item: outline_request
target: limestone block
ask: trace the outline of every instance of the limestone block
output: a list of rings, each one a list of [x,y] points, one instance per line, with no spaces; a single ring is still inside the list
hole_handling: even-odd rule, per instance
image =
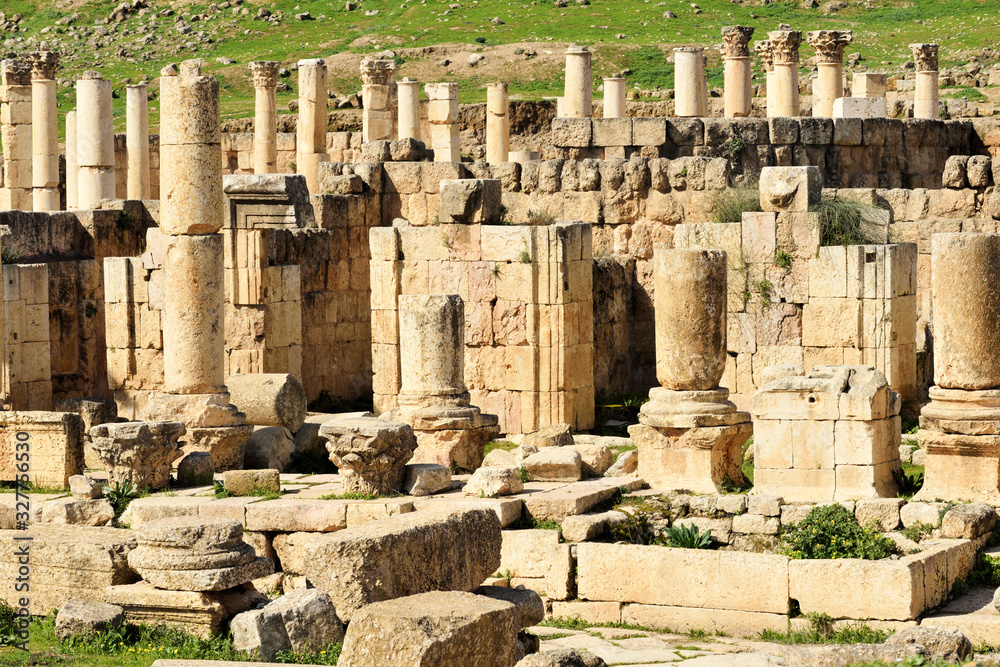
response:
[[[484,497],[494,497],[519,493],[524,490],[519,467],[488,467],[484,465],[473,473],[463,490],[468,495]]]
[[[597,444],[593,445],[572,445],[571,448],[580,453],[582,461],[582,469],[586,477],[598,477],[604,474],[607,469],[614,463],[614,455],[610,448],[604,445]]]
[[[886,118],[887,113],[885,97],[866,98],[848,97],[835,98],[833,105],[833,119],[866,119]],[[835,121],[835,133],[836,131],[836,120]]]
[[[474,591],[475,594],[511,603],[515,606],[518,612],[520,628],[527,628],[541,623],[545,616],[545,607],[537,592],[521,586],[514,588],[499,586],[481,586]]]
[[[135,624],[164,624],[179,628],[186,633],[207,639],[220,631],[223,622],[226,618],[259,602],[259,597],[233,592],[195,592],[162,590],[154,587],[148,582],[143,581],[135,584],[110,586],[100,591],[100,596],[104,602],[118,605],[124,608],[127,622]]]
[[[553,145],[562,147],[577,148],[586,148],[590,147],[593,131],[591,118],[569,118],[557,117],[552,119],[550,139]]]
[[[998,521],[996,511],[990,506],[984,503],[970,503],[956,506],[945,513],[941,523],[942,536],[947,538],[974,539],[990,533]]]
[[[617,524],[625,522],[627,517],[624,513],[616,511],[609,511],[596,514],[589,514],[569,516],[562,521],[561,526],[563,538],[567,542],[582,542],[594,540],[602,535],[611,524]]]
[[[582,458],[579,452],[566,448],[547,448],[539,452],[525,458],[522,465],[532,481],[576,481],[582,479]]]
[[[114,485],[127,481],[139,488],[149,487],[155,489],[167,486],[172,462],[182,455],[177,440],[186,430],[184,424],[177,422],[155,421],[151,422],[129,422],[99,425],[92,428],[90,434],[94,449],[108,469],[110,483]]]
[[[74,499],[93,499],[102,497],[103,493],[101,484],[95,480],[89,478],[82,475],[74,475],[69,480],[70,491]]]
[[[967,163],[970,157],[962,155],[952,155],[946,160],[942,177],[942,186],[948,188],[962,189],[968,186],[966,171]]]
[[[340,471],[345,491],[381,494],[400,491],[403,487],[406,462],[411,458],[416,448],[416,439],[409,425],[372,418],[358,417],[332,420],[320,427],[320,436],[328,440],[327,446],[331,459]]]
[[[815,560],[793,560],[788,567],[790,597],[798,601],[804,611],[828,614],[834,618],[905,620],[914,619],[925,609],[924,592],[924,569],[920,554],[904,556],[897,560],[870,561],[853,559]],[[841,585],[847,581],[852,582],[850,586]]]
[[[304,388],[297,378],[289,374],[271,373],[261,374],[234,374],[229,376],[226,381],[231,403],[241,412],[245,413],[247,423],[262,426],[281,426],[294,433],[300,429],[305,420],[307,402]]]
[[[863,526],[867,526],[870,522],[875,521],[881,531],[893,531],[900,525],[900,509],[905,503],[903,499],[887,498],[878,498],[876,499],[864,499],[858,500],[855,506],[855,515],[859,523]]]
[[[60,640],[65,641],[75,638],[84,638],[90,635],[107,632],[118,628],[124,624],[124,612],[121,607],[83,599],[69,599],[59,609],[56,620],[55,633]]]
[[[761,205],[764,211],[775,211],[806,212],[811,204],[819,203],[822,187],[822,177],[818,167],[764,167],[760,174]]]
[[[340,619],[351,622],[358,610],[368,604],[433,590],[473,590],[500,566],[501,533],[499,520],[493,511],[484,508],[464,511],[427,511],[395,516],[313,539],[306,545],[304,573],[317,588],[330,594]]]
[[[527,516],[540,520],[548,520],[560,522],[567,517],[585,513],[600,503],[612,498],[623,489],[636,490],[642,487],[642,481],[635,478],[606,478],[578,482],[540,493],[534,493],[524,498],[524,511]]]
[[[271,660],[281,650],[299,653],[316,653],[325,649],[329,644],[343,640],[345,628],[337,616],[329,596],[315,589],[290,591],[261,608],[237,615],[231,622],[235,649],[249,653],[259,660]]]
[[[602,118],[592,120],[593,128],[593,137],[592,142],[594,146],[602,147],[609,146],[628,146],[633,145],[633,122],[631,118]]]
[[[732,530],[737,533],[750,534],[776,535],[779,533],[780,523],[778,517],[766,517],[756,514],[742,514],[733,518],[732,523]]]
[[[229,470],[243,468],[245,444],[255,429],[252,425],[245,425],[210,428],[190,428],[184,439],[184,450],[190,452],[198,451],[210,453],[214,472],[219,473]]]
[[[403,490],[406,495],[417,496],[425,496],[449,490],[451,486],[451,470],[446,466],[435,464],[407,464]]]
[[[280,471],[287,466],[295,450],[294,440],[290,431],[286,428],[279,426],[255,427],[245,444],[244,451],[243,466],[249,469],[274,469]]]
[[[464,179],[462,180],[442,180],[440,184],[441,203],[438,215],[439,222],[444,224],[499,223],[502,187],[500,180],[488,179]]]
[[[66,487],[71,476],[83,473],[83,423],[78,415],[55,412],[27,411],[10,411],[0,413],[0,479],[11,481],[19,479],[22,473],[17,467],[17,455],[25,450],[24,442],[26,433],[31,449],[31,465],[27,473],[30,483],[42,486]]]
[[[975,188],[985,188],[989,186],[990,182],[992,167],[992,161],[989,156],[979,155],[969,156],[966,166],[966,175],[970,187]]]
[[[73,524],[93,526],[102,526],[114,519],[114,510],[108,500],[103,498],[82,500],[74,498],[61,498],[48,501],[41,505],[41,514],[39,520],[44,523],[65,524]]]
[[[717,493],[723,484],[729,481],[742,479],[741,463],[742,459],[741,446],[753,434],[753,428],[748,420],[726,425],[688,428],[658,427],[640,424],[629,427],[629,433],[638,448],[638,475],[656,489],[686,489],[702,493]],[[733,413],[745,420],[747,413]]]
[[[570,425],[563,423],[546,425],[535,431],[524,435],[522,441],[524,447],[533,447],[539,449],[550,447],[563,447],[573,445],[573,438]]]
[[[223,485],[233,496],[244,496],[249,495],[251,491],[257,490],[275,492],[280,492],[280,478],[278,469],[258,469],[256,470],[231,470],[223,473]]]
[[[354,616],[349,626],[339,664],[350,667],[383,665],[387,654],[396,657],[401,664],[424,665],[462,665],[489,664],[501,667],[512,667],[516,661],[515,650],[520,615],[514,604],[468,593],[443,591],[425,593],[373,604],[364,608]]]
[[[196,486],[209,485],[213,482],[214,468],[212,456],[209,452],[192,451],[184,456],[179,462],[177,469],[177,481],[182,486]]]
[[[639,456],[637,450],[630,450],[621,453],[611,467],[606,470],[605,475],[609,477],[617,477],[628,476],[636,474],[638,467]]]

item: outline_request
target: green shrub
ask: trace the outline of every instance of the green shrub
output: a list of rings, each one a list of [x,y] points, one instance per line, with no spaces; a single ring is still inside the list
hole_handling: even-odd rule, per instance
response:
[[[115,484],[114,486],[104,486],[104,493],[112,506],[114,511],[116,521],[124,513],[131,501],[144,495],[129,479]]]
[[[697,526],[693,525],[683,526],[671,526],[664,531],[664,537],[668,546],[680,548],[701,549],[705,549],[709,547],[711,539],[711,530],[700,532]]]
[[[819,559],[856,558],[874,560],[885,558],[891,555],[895,548],[892,541],[870,528],[861,526],[852,512],[838,504],[814,507],[804,519],[790,529],[784,536],[784,552],[792,559]]]
[[[842,246],[886,243],[885,232],[881,226],[872,222],[872,216],[878,208],[854,199],[839,199],[823,201],[810,207],[809,211],[818,214],[821,234],[821,246]]]
[[[657,539],[654,530],[649,521],[647,514],[642,511],[635,511],[626,514],[626,518],[624,522],[609,523],[608,529],[612,542],[623,542],[631,544],[646,545],[657,544]]]
[[[922,487],[924,480],[924,473],[916,470],[910,471],[893,469],[892,473],[898,487],[897,497],[904,498],[910,498],[916,494]]]
[[[917,522],[905,528],[901,532],[905,537],[915,542],[918,542],[931,534],[934,527],[930,524],[923,522]]]
[[[738,223],[742,221],[742,213],[747,212],[761,212],[759,187],[755,184],[743,187],[732,187],[719,191],[713,199],[712,223]]]

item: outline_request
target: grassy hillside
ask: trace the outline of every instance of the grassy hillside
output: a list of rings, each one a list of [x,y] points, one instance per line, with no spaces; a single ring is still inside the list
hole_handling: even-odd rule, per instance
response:
[[[331,88],[340,93],[354,92],[360,85],[357,66],[362,56],[391,48],[396,54],[400,76],[413,76],[421,81],[460,81],[463,101],[485,100],[485,83],[507,79],[513,97],[530,99],[561,94],[563,51],[566,42],[595,47],[595,78],[628,68],[630,81],[643,88],[672,87],[673,69],[666,59],[671,46],[681,44],[719,45],[722,25],[751,24],[760,38],[783,22],[802,30],[828,28],[853,29],[856,37],[847,52],[862,54],[862,68],[895,72],[911,56],[906,44],[917,41],[940,42],[942,67],[963,64],[974,54],[986,63],[996,57],[1000,0],[917,0],[909,2],[871,0],[823,1],[817,9],[806,9],[801,1],[763,4],[758,0],[700,0],[696,2],[637,0],[591,0],[587,6],[573,0],[559,8],[552,1],[448,0],[362,0],[354,11],[347,11],[343,0],[299,0],[247,1],[235,8],[214,9],[215,4],[154,1],[144,14],[134,13],[122,23],[103,24],[117,3],[106,0],[41,2],[36,0],[4,0],[0,8],[8,16],[24,14],[17,32],[0,33],[0,54],[14,55],[44,42],[64,53],[64,79],[88,69],[101,70],[120,92],[126,80],[155,79],[162,65],[193,57],[205,58],[208,72],[221,77],[224,118],[251,116],[252,95],[246,63],[255,59],[277,59],[288,65],[303,57],[328,57]],[[721,85],[721,69],[715,49],[709,52],[711,85]],[[297,96],[295,74],[283,80],[293,89],[278,95],[280,109]],[[261,6],[284,17],[276,24],[254,17]],[[61,110],[73,108],[73,89],[60,87]],[[124,123],[124,91],[114,103],[119,129]],[[477,67],[469,67],[467,56],[479,52],[486,57]],[[151,124],[158,124],[157,101],[151,102]],[[294,14],[309,12],[314,20],[299,21]],[[812,47],[802,46],[803,59],[812,55]],[[236,64],[219,64],[219,57],[232,58]],[[73,15],[70,26],[55,22]],[[826,5],[845,5],[833,14]],[[663,18],[670,9],[678,18]],[[445,57],[453,62],[447,66],[439,64]],[[173,16],[158,15],[172,8]]]

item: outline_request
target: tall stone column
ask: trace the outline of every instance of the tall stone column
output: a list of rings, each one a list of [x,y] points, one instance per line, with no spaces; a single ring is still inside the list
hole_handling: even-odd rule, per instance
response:
[[[798,81],[799,47],[802,41],[802,32],[793,30],[778,30],[769,33],[769,41],[772,47],[773,59],[773,86],[768,86],[768,99],[773,105],[773,115],[779,117],[790,117],[799,116],[801,112],[800,107]]]
[[[127,198],[131,200],[143,200],[152,199],[148,121],[148,90],[145,82],[126,87],[126,140],[128,159],[127,186]]]
[[[389,419],[409,424],[415,433],[418,446],[411,463],[436,463],[473,471],[482,463],[486,443],[499,432],[497,416],[482,414],[479,408],[470,404],[470,398],[464,381],[465,329],[464,303],[459,295],[404,295],[399,297],[399,328],[401,385],[396,407]]]
[[[398,113],[398,139],[408,138],[421,139],[420,120],[419,82],[411,78],[405,78],[397,83]]]
[[[78,208],[78,186],[79,172],[77,156],[77,135],[76,110],[67,112],[65,119],[66,126],[65,135],[66,157],[66,204],[67,210]]]
[[[187,450],[211,451],[216,470],[242,466],[242,448],[253,427],[243,426],[244,415],[231,405],[224,379],[225,334],[224,317],[223,238],[219,233],[225,218],[223,194],[219,87],[216,78],[200,75],[199,60],[182,63],[180,74],[171,66],[161,71],[161,205],[160,230],[168,237],[164,254],[163,328],[164,389],[151,400],[148,409],[150,419],[181,421],[187,426]]]
[[[77,136],[76,145],[78,176],[77,207],[81,209],[94,209],[102,199],[115,199],[114,142],[111,84],[97,72],[89,71],[83,73],[76,82],[77,96]]]
[[[327,102],[327,68],[322,58],[298,61],[298,73],[300,93],[298,114],[296,168],[297,173],[305,175],[310,192],[317,193],[319,189],[318,182],[318,164],[327,159],[326,148]]]
[[[766,116],[770,118],[774,116],[773,109],[774,93],[773,95],[774,81],[773,52],[773,48],[769,40],[759,40],[754,45],[754,53],[757,54],[761,61],[762,67],[765,73],[766,93]]]
[[[592,55],[588,48],[583,46],[570,46],[566,52],[565,84],[562,116],[571,118],[592,117],[592,76],[591,59]]]
[[[510,148],[510,127],[508,93],[508,83],[494,83],[487,85],[486,123],[486,159],[488,163],[493,164],[507,162]]]
[[[11,59],[0,61],[0,140],[3,146],[4,171],[0,191],[0,210],[6,209],[31,211],[32,207],[32,105],[31,66],[27,61]]]
[[[913,118],[939,119],[938,94],[938,45],[929,43],[917,43],[909,45],[912,51],[916,65],[915,79],[914,107]]]
[[[853,32],[848,30],[820,30],[807,33],[807,42],[816,49],[818,73],[813,85],[813,96],[812,116],[817,117],[833,117],[834,100],[844,97],[843,70],[843,53],[846,46],[852,42]]]
[[[249,63],[255,94],[254,151],[253,169],[255,174],[275,173],[277,169],[277,126],[276,91],[279,63],[275,61],[254,61]]]
[[[1000,501],[1000,318],[1000,293],[992,287],[1000,262],[1000,234],[949,233],[932,235],[931,272],[932,304],[934,315],[934,385],[929,390],[930,402],[922,408],[918,441],[926,453],[925,482],[917,498],[923,499]]]
[[[627,116],[626,107],[627,80],[622,77],[616,76],[603,79],[604,89],[603,109],[602,118],[621,118]]]
[[[707,80],[704,65],[703,47],[681,47],[674,49],[675,79],[675,115],[679,117],[704,117],[708,115],[708,99]]]
[[[395,135],[395,110],[397,105],[396,76],[396,63],[392,60],[362,60],[361,65],[363,112],[362,141],[367,142],[379,140],[392,140]]]
[[[654,252],[655,332],[658,387],[650,390],[650,401],[641,408],[638,424],[628,429],[639,450],[639,474],[655,489],[686,489],[696,492],[718,492],[724,483],[740,483],[743,478],[741,470],[741,446],[753,433],[749,414],[736,411],[735,405],[728,400],[729,390],[718,386],[725,369],[727,352],[727,260],[725,251],[694,249],[661,249]]]
[[[26,54],[25,58],[31,65],[32,109],[32,169],[33,209],[37,211],[55,211],[60,209],[57,110],[55,73],[59,65],[59,54],[51,51],[39,51]]]
[[[752,66],[749,45],[749,41],[754,32],[754,28],[745,26],[726,26],[722,28],[724,72],[724,114],[726,118],[748,117],[752,110]]]
[[[428,100],[428,118],[430,133],[430,144],[434,152],[434,160],[438,162],[461,162],[459,125],[458,84],[454,83],[425,84],[425,93]]]

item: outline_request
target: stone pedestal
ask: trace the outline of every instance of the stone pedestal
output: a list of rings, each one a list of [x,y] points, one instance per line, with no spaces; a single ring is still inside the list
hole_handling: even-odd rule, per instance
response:
[[[650,401],[641,407],[638,424],[628,428],[639,450],[639,473],[654,489],[684,489],[704,493],[717,493],[726,484],[742,484],[741,446],[754,433],[749,414],[737,411],[735,405],[728,400],[729,390],[718,386],[726,364],[727,316],[726,312],[727,272],[726,253],[718,250],[684,249],[660,249],[654,253],[654,276],[657,376],[661,386],[650,390]]]
[[[402,492],[405,475],[405,465],[410,460],[417,445],[412,429],[406,424],[370,417],[344,417],[331,420],[320,427],[319,435],[327,440],[327,447],[332,462],[338,467],[345,492],[382,495]]]
[[[487,85],[486,126],[486,161],[491,164],[507,163],[510,144],[510,127],[508,93],[508,87],[506,83],[495,83]]]
[[[938,45],[929,43],[909,44],[912,51],[916,67],[916,73],[913,118],[939,119],[938,98]]]
[[[127,198],[131,200],[143,200],[152,199],[148,120],[148,88],[144,82],[126,87],[126,141],[128,157]]]
[[[565,85],[561,116],[572,118],[583,118],[592,116],[592,84],[591,53],[587,47],[579,46],[570,46],[566,52]]]
[[[852,84],[851,96],[855,98],[885,98],[887,87],[887,76],[885,73],[867,72],[860,72],[853,75]]]
[[[704,117],[708,115],[708,99],[707,80],[705,72],[703,49],[699,47],[682,47],[674,49],[675,81],[675,115],[679,117]]]
[[[754,51],[760,59],[766,78],[766,116],[770,118],[774,116],[773,109],[773,104],[774,100],[772,92],[774,84],[773,57],[773,49],[769,40],[759,40],[754,45]]]
[[[817,77],[813,84],[813,117],[832,117],[834,101],[844,96],[843,71],[843,51],[853,38],[852,31],[819,30],[807,33],[807,42],[816,49],[818,72]]]
[[[603,111],[602,118],[621,118],[627,116],[626,109],[627,80],[618,76],[603,79],[604,89]]]
[[[255,174],[275,173],[277,169],[277,136],[276,91],[279,63],[275,61],[254,61],[249,63],[255,94],[254,151],[253,169]]]
[[[409,77],[397,82],[398,112],[398,139],[408,138],[421,139],[420,120],[419,82]]]
[[[397,106],[396,77],[396,63],[392,60],[362,60],[361,67],[363,110],[362,122],[362,142],[381,140],[391,140],[395,138],[395,110]]]
[[[39,51],[26,54],[25,59],[31,64],[31,120],[33,209],[37,211],[56,211],[60,209],[59,182],[58,128],[55,73],[59,65],[59,54],[51,51]]]
[[[310,193],[319,193],[318,174],[318,164],[328,159],[326,152],[327,96],[327,68],[322,58],[298,61],[299,102],[298,121],[296,136],[297,147],[296,156],[296,172],[305,175]]]
[[[168,485],[172,462],[182,456],[178,438],[186,432],[184,424],[172,421],[154,421],[150,422],[129,422],[104,424],[92,427],[90,433],[93,448],[108,471],[110,485],[114,486],[129,481],[139,489],[159,489]]]
[[[413,463],[434,463],[474,471],[483,461],[485,444],[499,433],[497,416],[482,413],[478,407],[471,405],[464,379],[464,356],[465,324],[464,305],[459,295],[404,295],[399,297],[400,355],[401,389],[391,419],[411,425],[419,445],[414,455]]]
[[[77,135],[76,110],[68,112],[65,117],[66,129],[65,137],[66,153],[66,202],[67,210],[76,209],[78,200],[78,176],[79,172],[77,158]]]
[[[32,103],[31,65],[25,60],[0,60],[0,142],[3,146],[3,179],[0,185],[0,210],[9,209],[31,211],[32,207]]]
[[[103,78],[99,72],[85,72],[77,79],[77,128],[76,149],[78,174],[77,207],[81,209],[94,209],[102,199],[115,199],[114,147],[114,135],[111,88],[111,83]]]
[[[425,92],[428,102],[428,118],[430,133],[430,145],[434,152],[434,162],[461,162],[459,126],[458,83],[453,83],[425,84]]]
[[[802,41],[802,31],[786,30],[769,32],[769,41],[771,45],[773,57],[773,83],[768,83],[768,102],[772,109],[772,115],[776,117],[794,117],[800,115],[799,89],[798,83],[799,47]]]
[[[932,238],[931,279],[935,332],[934,386],[929,389],[930,402],[921,411],[918,441],[927,450],[924,485],[917,497],[929,499],[999,501],[1000,497],[1000,350],[996,340],[1000,327],[1000,296],[990,284],[1000,266],[1000,234],[934,234]]]
[[[722,28],[724,72],[724,115],[728,118],[749,116],[752,110],[752,65],[748,43],[754,32],[754,28],[745,26],[727,26]]]

